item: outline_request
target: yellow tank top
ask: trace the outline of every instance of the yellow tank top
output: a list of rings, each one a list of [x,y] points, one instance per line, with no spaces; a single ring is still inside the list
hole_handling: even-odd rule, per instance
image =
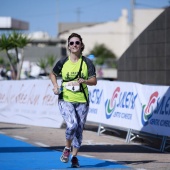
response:
[[[64,64],[61,71],[62,79],[68,81],[74,78],[78,73],[80,68],[82,57],[75,63],[71,62],[70,57],[69,58]],[[87,102],[83,92],[81,91],[76,92],[72,91],[69,90],[65,88],[65,84],[68,82],[64,82],[62,83],[63,89],[63,100],[65,101],[72,102],[76,102],[83,103]],[[88,71],[86,63],[83,61],[82,65],[81,78],[86,79],[88,78]],[[86,84],[83,84],[83,87],[87,97],[88,97],[88,89]],[[77,81],[77,78],[76,80],[73,81]]]

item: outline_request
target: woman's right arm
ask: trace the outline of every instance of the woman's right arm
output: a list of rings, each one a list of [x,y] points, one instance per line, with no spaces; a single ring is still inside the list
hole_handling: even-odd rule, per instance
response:
[[[59,86],[57,82],[57,78],[55,74],[52,72],[50,74],[50,78],[53,85],[53,90],[54,94],[58,94],[59,92],[58,91],[60,87]]]

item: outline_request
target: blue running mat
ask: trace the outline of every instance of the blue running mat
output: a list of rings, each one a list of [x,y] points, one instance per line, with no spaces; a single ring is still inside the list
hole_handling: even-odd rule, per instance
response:
[[[66,169],[70,168],[73,169],[75,168],[71,168],[70,163],[62,163],[60,160],[61,152],[44,148],[34,146],[25,142],[0,134],[0,170],[51,170],[62,169]],[[115,169],[128,169],[129,167],[114,162],[92,158],[87,157],[83,156],[78,156],[79,162],[81,167],[77,169],[84,169],[93,168],[99,169],[103,168],[104,169],[108,168]]]

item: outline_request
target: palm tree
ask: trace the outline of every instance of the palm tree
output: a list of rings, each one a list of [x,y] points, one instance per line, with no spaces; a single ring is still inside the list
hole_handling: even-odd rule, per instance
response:
[[[0,51],[4,50],[6,52],[8,60],[9,60],[10,65],[13,75],[13,79],[15,79],[19,80],[20,78],[20,77],[22,66],[24,59],[24,47],[29,43],[29,39],[27,37],[20,33],[18,33],[15,31],[13,31],[13,32],[7,35],[5,33],[1,35],[0,42]],[[15,53],[12,53],[11,55],[11,50],[15,51]],[[21,53],[19,53],[19,48],[21,51]]]
[[[52,54],[47,56],[47,61],[50,71],[51,71],[53,67],[57,57],[56,57]]]
[[[47,55],[47,57],[46,58],[42,58],[38,61],[37,65],[42,69],[44,73],[43,74],[47,75],[50,73],[47,71],[51,71],[53,67],[56,60],[56,58],[52,53],[51,55]]]
[[[5,65],[5,62],[3,58],[1,56],[0,58],[0,65]]]
[[[38,62],[37,64],[43,71],[43,75],[47,75],[48,73],[47,72],[47,68],[48,64],[46,59],[45,58],[41,58]]]

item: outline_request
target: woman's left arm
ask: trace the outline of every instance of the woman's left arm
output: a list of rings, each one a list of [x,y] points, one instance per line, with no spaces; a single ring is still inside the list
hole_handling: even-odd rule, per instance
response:
[[[95,77],[91,77],[90,79],[86,80],[82,78],[80,78],[78,79],[78,83],[83,83],[87,85],[92,86],[97,84],[97,78]]]

